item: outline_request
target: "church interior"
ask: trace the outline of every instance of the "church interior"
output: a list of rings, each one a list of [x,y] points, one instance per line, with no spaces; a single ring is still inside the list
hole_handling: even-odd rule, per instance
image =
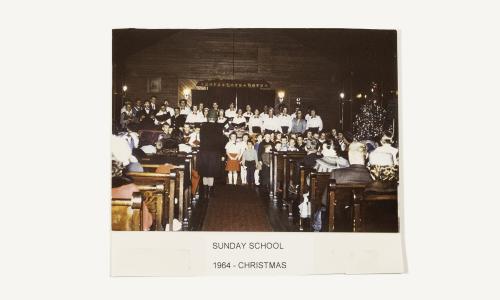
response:
[[[114,29],[113,33],[112,74],[112,184],[111,209],[112,231],[234,231],[287,232],[399,232],[398,189],[399,185],[398,76],[397,31],[391,30],[336,29]]]

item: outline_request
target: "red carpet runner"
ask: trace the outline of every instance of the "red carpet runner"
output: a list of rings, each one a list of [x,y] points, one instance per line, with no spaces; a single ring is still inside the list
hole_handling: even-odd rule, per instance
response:
[[[259,197],[258,193],[250,188],[245,186],[236,186],[225,185],[221,186],[216,186],[215,193],[215,197],[210,199],[202,230],[205,231],[273,231],[268,219],[263,202]]]

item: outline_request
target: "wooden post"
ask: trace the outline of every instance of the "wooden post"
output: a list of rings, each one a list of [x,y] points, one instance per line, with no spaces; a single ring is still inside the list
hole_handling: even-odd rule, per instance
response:
[[[168,198],[169,204],[169,214],[168,218],[169,222],[169,231],[173,231],[174,210],[175,200],[175,180],[176,174],[171,172],[170,177]]]
[[[274,152],[272,152],[271,155],[269,170],[269,183],[268,181],[269,187],[269,194],[270,200],[273,200],[274,194],[273,176],[274,162],[273,164],[274,158]]]
[[[273,201],[276,202],[277,200],[277,158],[278,154],[277,152],[273,152],[272,160],[273,162],[273,170],[272,174],[273,174],[272,180],[273,184]]]
[[[327,216],[327,220],[328,227],[327,231],[332,232],[335,228],[334,223],[335,219],[336,197],[335,191],[336,185],[336,181],[335,179],[331,179],[330,178],[328,187]]]
[[[189,223],[189,218],[191,218],[192,210],[192,200],[191,185],[189,185],[186,190],[187,192],[185,199],[186,197],[186,213]],[[191,164],[191,160],[192,156],[191,155],[187,155],[189,156],[186,156],[185,163],[189,164],[188,165],[188,170],[185,170],[185,173],[186,171],[190,180],[192,175]]]
[[[282,192],[282,208],[285,209],[287,208],[287,186],[288,186],[286,182],[287,174],[287,165],[288,159],[286,154],[283,154],[281,159],[283,160],[283,167]]]
[[[361,223],[361,208],[362,196],[360,192],[358,195],[358,192],[354,190],[352,191],[353,197],[352,195],[353,202],[352,200],[353,206],[353,224],[352,222],[353,228],[353,232],[361,232],[362,230]]]

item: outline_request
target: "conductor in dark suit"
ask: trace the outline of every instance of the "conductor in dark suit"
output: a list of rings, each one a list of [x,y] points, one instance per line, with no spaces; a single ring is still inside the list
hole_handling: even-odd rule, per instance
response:
[[[226,140],[223,134],[223,124],[216,123],[217,117],[216,111],[210,111],[207,117],[208,122],[202,124],[200,131],[200,144],[198,156],[198,170],[203,181],[204,193],[204,197],[207,198],[213,195],[214,178],[219,176],[222,169],[222,154]]]

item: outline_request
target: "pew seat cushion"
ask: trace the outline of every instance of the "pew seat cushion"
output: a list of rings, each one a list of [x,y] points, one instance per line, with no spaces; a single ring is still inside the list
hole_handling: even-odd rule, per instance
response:
[[[165,163],[156,168],[155,173],[169,174],[173,168],[177,167],[177,166],[172,164],[166,163]]]
[[[139,190],[135,184],[133,183],[129,183],[113,188],[112,189],[112,198],[115,199],[131,199],[134,192],[139,192]]]

